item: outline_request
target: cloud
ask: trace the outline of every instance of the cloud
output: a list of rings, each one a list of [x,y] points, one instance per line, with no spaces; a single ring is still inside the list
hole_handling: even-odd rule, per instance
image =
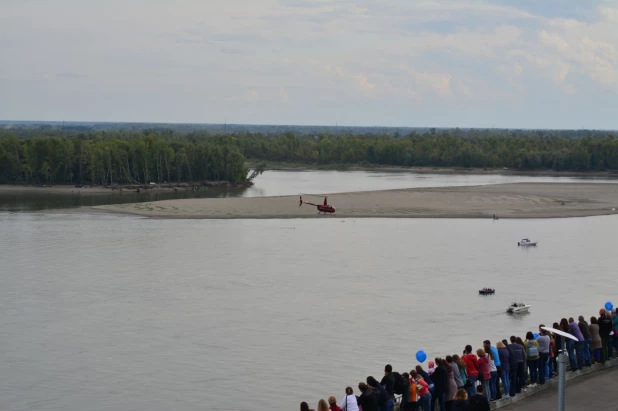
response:
[[[600,8],[599,13],[600,19],[591,23],[560,19],[550,20],[547,28],[539,31],[539,41],[542,47],[531,51],[539,66],[552,66],[552,64],[547,64],[547,60],[556,60],[554,65],[558,82],[564,82],[567,74],[584,75],[590,79],[604,86],[609,86],[618,92],[618,31],[613,20],[618,13],[618,9]],[[567,88],[568,93],[573,93],[573,88]],[[545,57],[541,57],[544,53]]]
[[[553,48],[562,53],[567,53],[569,50],[569,46],[568,42],[564,40],[554,33],[549,33],[545,30],[541,30],[540,35],[540,42],[544,45],[548,47]]]
[[[211,121],[203,116],[206,103],[213,122],[232,114],[239,121],[266,121],[264,112],[272,112],[271,121],[282,122],[328,119],[335,107],[340,116],[361,117],[369,123],[398,123],[433,121],[483,123],[489,110],[497,121],[512,122],[513,99],[527,100],[520,119],[565,124],[565,118],[585,117],[594,124],[618,124],[612,113],[618,111],[618,2],[513,2],[486,0],[326,0],[228,0],[224,2],[178,0],[172,9],[165,2],[146,0],[90,2],[75,0],[40,1],[35,9],[26,2],[12,0],[0,15],[0,46],[4,52],[1,76],[12,80],[4,83],[0,99],[0,112],[22,118],[55,117],[92,119],[93,112],[117,121],[134,116],[155,120],[172,117],[176,121]],[[153,89],[176,109],[171,111],[152,103]],[[74,101],[96,94],[101,97],[90,107],[76,107]],[[283,114],[279,109],[293,89],[294,110]],[[561,112],[552,114],[548,99],[560,100]],[[465,101],[467,117],[457,117],[461,101]],[[108,103],[128,94],[132,99],[116,104]],[[415,105],[415,117],[410,117],[407,104]],[[259,101],[262,112],[246,102]],[[61,88],[54,80],[63,80]],[[110,7],[118,12],[106,13]]]
[[[56,73],[56,77],[67,79],[79,79],[86,78],[86,76],[78,73],[65,72],[63,73]]]
[[[415,100],[419,100],[421,99],[421,95],[417,92],[412,90],[407,90],[406,95],[408,97]]]
[[[606,20],[610,22],[618,23],[618,8],[600,7],[599,10]]]
[[[353,75],[353,77],[357,82],[361,89],[366,92],[370,92],[374,90],[377,84],[369,82],[367,76],[361,73],[358,73]]]
[[[467,85],[463,82],[459,80],[458,79],[455,83],[458,94],[460,97],[464,97],[469,98],[473,97],[473,88]]]
[[[424,87],[428,87],[442,97],[449,97],[453,95],[451,84],[452,77],[450,74],[426,72],[419,72],[414,69],[410,69],[409,72],[419,86]]]
[[[222,53],[227,54],[243,54],[244,52],[243,50],[235,48],[227,47],[220,47],[219,51]]]

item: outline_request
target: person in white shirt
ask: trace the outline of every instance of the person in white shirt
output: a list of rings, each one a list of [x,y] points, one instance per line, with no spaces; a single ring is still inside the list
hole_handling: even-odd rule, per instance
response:
[[[345,391],[346,395],[341,401],[339,407],[340,407],[342,411],[359,411],[359,410],[356,397],[353,393],[353,389],[350,387],[346,387]]]

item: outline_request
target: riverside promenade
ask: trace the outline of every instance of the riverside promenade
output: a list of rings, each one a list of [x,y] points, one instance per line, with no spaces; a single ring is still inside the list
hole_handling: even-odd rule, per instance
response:
[[[596,364],[581,371],[571,372],[567,370],[566,397],[566,411],[587,411],[591,410],[606,411],[618,411],[618,401],[616,401],[616,393],[613,388],[618,378],[618,359],[613,359],[604,364]],[[541,411],[557,409],[558,401],[558,376],[547,381],[545,385],[530,389],[526,393],[518,394],[514,399],[501,400],[492,404],[491,409],[499,409],[503,411]]]

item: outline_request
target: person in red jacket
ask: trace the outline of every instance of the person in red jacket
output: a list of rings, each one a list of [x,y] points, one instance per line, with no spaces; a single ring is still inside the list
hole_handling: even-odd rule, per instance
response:
[[[471,397],[476,395],[476,382],[478,379],[479,368],[477,356],[473,353],[471,345],[466,345],[463,356],[461,358],[466,365],[466,370],[468,378],[471,384],[468,388],[468,396]]]
[[[479,369],[479,373],[478,378],[482,385],[484,389],[484,394],[489,402],[491,400],[490,385],[491,376],[490,369],[490,364],[489,357],[483,348],[479,348],[477,351]]]

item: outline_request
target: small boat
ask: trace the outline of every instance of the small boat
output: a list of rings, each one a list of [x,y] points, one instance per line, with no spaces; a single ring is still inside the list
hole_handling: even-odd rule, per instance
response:
[[[514,302],[507,308],[506,312],[509,313],[515,313],[528,312],[528,311],[531,306],[523,303],[518,303]]]
[[[536,246],[538,242],[533,242],[526,238],[525,238],[518,242],[518,246]]]
[[[494,294],[495,293],[495,289],[486,288],[482,288],[484,289],[479,290],[479,294],[484,295]]]

